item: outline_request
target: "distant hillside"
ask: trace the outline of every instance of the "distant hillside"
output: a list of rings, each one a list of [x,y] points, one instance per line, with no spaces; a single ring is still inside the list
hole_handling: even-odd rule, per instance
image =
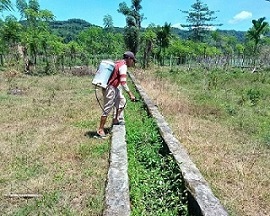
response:
[[[84,20],[80,19],[70,19],[66,21],[55,21],[49,22],[49,25],[52,30],[54,34],[63,38],[64,38],[64,42],[68,42],[74,40],[81,31],[93,26],[97,26],[92,24],[91,24]]]
[[[232,36],[236,37],[236,39],[240,42],[244,42],[245,38],[245,36],[246,32],[244,31],[228,30],[217,30],[221,35],[228,36]],[[176,28],[172,28],[172,33],[176,34],[177,36],[178,34],[180,38],[187,39],[189,36],[189,32],[187,30],[183,30]]]
[[[90,27],[94,26],[102,28],[102,27],[92,24],[84,20],[80,19],[70,19],[66,21],[53,21],[48,24],[51,28],[53,33],[64,38],[64,42],[68,42],[72,40],[75,40],[77,36],[81,31]],[[235,36],[239,42],[244,42],[245,32],[241,31],[229,30],[218,30],[222,35],[229,36]],[[177,28],[172,28],[172,33],[177,35],[181,38],[186,39],[188,38],[188,31],[179,29]],[[124,29],[125,28],[115,27],[115,32],[119,32],[122,33]]]
[[[244,42],[245,38],[246,31],[242,31],[230,30],[216,30],[219,32],[223,35],[228,36],[232,36],[236,37],[239,42]]]

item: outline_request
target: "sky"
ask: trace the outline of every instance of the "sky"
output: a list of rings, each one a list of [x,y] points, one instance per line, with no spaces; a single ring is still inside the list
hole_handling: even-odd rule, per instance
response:
[[[93,24],[103,27],[103,19],[105,15],[111,15],[115,27],[125,27],[125,16],[117,11],[119,7],[119,3],[125,2],[130,8],[131,4],[131,0],[39,0],[40,7],[41,11],[47,9],[53,13],[56,21],[63,21],[74,18],[81,19]],[[206,4],[211,11],[215,11],[216,20],[211,23],[223,25],[215,28],[225,30],[247,31],[252,25],[252,20],[261,18],[262,17],[266,17],[266,21],[270,23],[270,2],[263,0],[200,0],[205,4]],[[180,11],[187,11],[191,9],[191,5],[195,3],[195,0],[141,0],[142,10],[139,12],[143,14],[145,18],[142,23],[142,27],[146,27],[150,24],[152,24],[163,26],[165,22],[169,23],[174,27],[180,27],[180,24],[187,24],[186,19],[187,14]],[[14,14],[19,20],[20,18],[16,10],[15,4],[16,0],[12,0],[16,12],[5,12],[2,16],[9,14]]]

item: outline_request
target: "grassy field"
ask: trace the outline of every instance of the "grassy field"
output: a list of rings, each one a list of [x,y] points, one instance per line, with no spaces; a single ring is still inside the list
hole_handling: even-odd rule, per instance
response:
[[[67,74],[40,77],[23,75],[13,70],[0,71],[0,104],[1,108],[0,127],[0,212],[4,215],[102,215],[105,185],[108,166],[110,140],[99,140],[93,138],[97,127],[101,111],[96,100],[89,76],[75,76]],[[270,117],[269,103],[270,97],[270,79],[267,73],[252,74],[233,71],[226,72],[220,71],[183,71],[179,69],[172,70],[156,68],[148,71],[136,70],[135,75],[147,93],[157,105],[171,126],[175,134],[188,151],[192,159],[210,184],[215,194],[233,216],[244,215],[269,215],[270,192],[270,149]],[[37,198],[11,198],[10,195],[42,195]],[[108,120],[107,128],[111,125]]]
[[[1,108],[0,127],[0,215],[101,215],[103,207],[105,184],[108,167],[109,147],[109,140],[99,140],[93,138],[97,127],[101,111],[96,100],[89,76],[58,75],[39,77],[23,75],[13,70],[0,71],[0,104]],[[20,196],[25,195],[42,195],[37,198],[11,198],[11,194]]]
[[[250,72],[233,71],[207,71],[203,70],[191,71],[186,71],[179,69],[154,68],[146,71],[137,70],[135,74],[144,89],[156,104],[171,126],[175,134],[188,151],[192,159],[210,184],[215,194],[229,211],[230,215],[237,216],[251,215],[262,216],[269,215],[270,209],[269,205],[270,201],[270,155],[269,140],[270,110],[269,106],[270,98],[270,77],[268,73],[251,74]]]

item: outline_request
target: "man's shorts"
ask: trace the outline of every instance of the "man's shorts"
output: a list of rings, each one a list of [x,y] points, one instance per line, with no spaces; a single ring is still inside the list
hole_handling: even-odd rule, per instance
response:
[[[120,98],[120,94],[119,89],[109,85],[105,90],[104,88],[102,92],[103,94],[104,102],[104,106],[102,116],[108,116],[111,111],[115,105],[116,108],[119,108]]]

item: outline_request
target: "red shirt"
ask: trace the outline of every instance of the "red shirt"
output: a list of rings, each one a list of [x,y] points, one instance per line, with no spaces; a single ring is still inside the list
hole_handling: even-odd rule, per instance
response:
[[[127,75],[126,71],[122,72],[119,71],[119,68],[124,65],[126,64],[125,60],[120,60],[115,62],[115,67],[113,73],[108,82],[108,85],[114,86],[116,89],[121,83],[121,85],[125,85],[126,83],[126,79]]]

